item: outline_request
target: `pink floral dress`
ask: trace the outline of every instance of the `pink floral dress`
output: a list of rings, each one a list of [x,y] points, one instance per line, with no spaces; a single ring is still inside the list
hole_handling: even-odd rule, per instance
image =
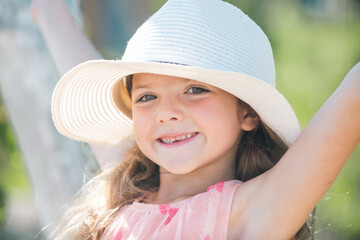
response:
[[[127,205],[121,209],[114,221],[105,231],[101,239],[104,240],[145,240],[160,240],[165,239],[186,240],[190,239],[209,240],[219,240],[227,238],[227,231],[233,197],[236,187],[242,183],[236,180],[220,182],[208,188],[207,192],[201,193],[187,199],[169,205],[165,204],[161,205],[147,204],[136,201],[132,205]]]

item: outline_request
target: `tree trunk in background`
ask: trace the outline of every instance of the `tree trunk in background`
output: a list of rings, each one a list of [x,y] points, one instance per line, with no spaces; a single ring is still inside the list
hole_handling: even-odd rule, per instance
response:
[[[45,45],[29,13],[29,0],[1,0],[0,5],[0,88],[8,117],[13,127],[31,183],[39,220],[40,227],[49,224],[60,211],[65,202],[79,190],[83,182],[84,175],[88,169],[97,169],[96,163],[92,162],[90,158],[86,158],[81,145],[62,136],[57,132],[52,122],[50,110],[51,95],[57,81],[56,71],[53,66]]]

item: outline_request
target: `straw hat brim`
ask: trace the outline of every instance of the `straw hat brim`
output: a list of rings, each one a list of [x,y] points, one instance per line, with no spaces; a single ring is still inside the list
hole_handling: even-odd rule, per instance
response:
[[[56,127],[61,134],[80,141],[109,145],[115,145],[125,138],[132,134],[131,105],[122,84],[124,77],[138,73],[150,73],[174,76],[190,79],[206,83],[227,91],[250,105],[270,128],[274,130],[287,145],[291,145],[295,141],[301,130],[299,123],[293,110],[283,95],[270,85],[260,80],[245,74],[166,63],[148,62],[127,62],[116,60],[92,60],[76,66],[60,79],[53,93],[52,104],[52,116]]]

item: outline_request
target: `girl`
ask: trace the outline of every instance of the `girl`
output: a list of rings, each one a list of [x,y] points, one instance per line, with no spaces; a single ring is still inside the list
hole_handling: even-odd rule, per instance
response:
[[[74,139],[91,143],[115,145],[129,138],[134,138],[134,145],[120,164],[104,171],[86,185],[74,206],[69,209],[59,231],[59,238],[74,239],[309,239],[309,228],[304,223],[317,203],[329,188],[360,139],[360,63],[351,70],[337,90],[302,133],[295,115],[287,101],[274,87],[274,65],[271,47],[264,33],[253,21],[234,6],[219,0],[170,0],[140,27],[129,42],[121,61],[94,60],[78,65],[63,76],[54,91],[52,105],[53,120],[58,130],[63,134]]]

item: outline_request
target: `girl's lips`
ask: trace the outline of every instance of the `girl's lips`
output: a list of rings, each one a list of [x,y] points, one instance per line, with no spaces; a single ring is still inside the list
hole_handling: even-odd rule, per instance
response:
[[[198,132],[193,132],[195,133],[191,133],[174,136],[166,136],[158,138],[156,141],[162,145],[168,147],[173,147],[182,145],[194,139],[198,134]]]

